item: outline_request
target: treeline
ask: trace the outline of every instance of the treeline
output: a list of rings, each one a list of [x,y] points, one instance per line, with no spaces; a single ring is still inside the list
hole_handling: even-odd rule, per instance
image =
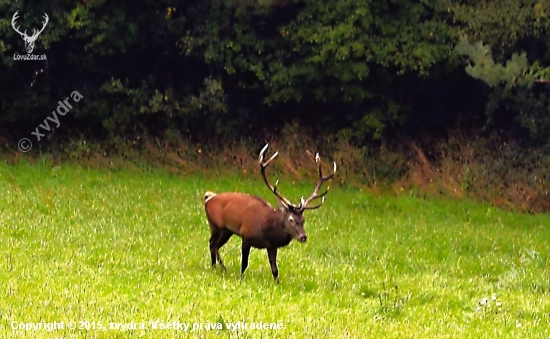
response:
[[[190,140],[222,142],[256,136],[267,131],[276,131],[290,123],[308,126],[313,134],[324,134],[358,145],[394,136],[441,135],[448,129],[477,129],[533,144],[547,143],[550,136],[550,101],[547,81],[550,62],[550,2],[543,0],[237,0],[140,0],[24,1],[0,1],[0,120],[5,138],[19,139],[21,131],[33,130],[74,90],[84,97],[64,118],[55,134],[79,134],[110,138],[123,135],[177,135]],[[16,25],[29,34],[42,26],[45,12],[50,20],[37,39],[33,54],[46,55],[47,60],[15,60],[14,54],[27,54],[22,37],[12,28],[12,18],[17,10],[19,14]]]

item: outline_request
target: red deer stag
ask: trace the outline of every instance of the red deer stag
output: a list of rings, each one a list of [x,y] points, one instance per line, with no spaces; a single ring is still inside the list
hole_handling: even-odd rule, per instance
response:
[[[260,249],[266,248],[274,279],[279,282],[277,265],[276,260],[278,248],[286,246],[294,239],[301,243],[306,242],[307,238],[303,225],[304,221],[303,212],[308,209],[317,209],[324,203],[328,190],[321,194],[318,193],[323,183],[333,177],[336,170],[336,162],[332,173],[323,177],[320,158],[317,153],[315,159],[318,166],[319,179],[311,196],[307,199],[301,198],[300,204],[294,205],[277,191],[278,180],[274,186],[270,184],[265,172],[266,168],[278,154],[278,151],[267,161],[263,163],[264,155],[269,145],[266,145],[259,154],[259,161],[262,177],[269,188],[278,198],[279,210],[274,209],[269,203],[258,197],[238,192],[216,194],[212,192],[205,193],[205,209],[211,232],[210,243],[210,249],[212,266],[216,266],[216,260],[225,271],[225,269],[218,250],[235,234],[242,238],[242,254],[241,279],[247,267],[251,246]],[[322,197],[321,202],[313,206],[308,206],[312,201]]]

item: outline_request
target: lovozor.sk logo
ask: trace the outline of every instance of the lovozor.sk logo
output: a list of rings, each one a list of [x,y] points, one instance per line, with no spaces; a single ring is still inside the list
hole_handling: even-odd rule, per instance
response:
[[[40,55],[40,56],[32,54],[35,46],[35,42],[40,34],[44,31],[45,28],[48,23],[49,19],[48,15],[45,13],[44,17],[45,21],[44,20],[42,29],[38,31],[34,28],[34,32],[31,36],[27,35],[26,30],[24,32],[20,32],[19,27],[16,27],[16,21],[19,17],[18,10],[13,15],[11,23],[14,30],[19,34],[20,34],[25,44],[25,48],[28,54],[26,55],[18,55],[14,54],[14,60],[46,60],[46,55]]]

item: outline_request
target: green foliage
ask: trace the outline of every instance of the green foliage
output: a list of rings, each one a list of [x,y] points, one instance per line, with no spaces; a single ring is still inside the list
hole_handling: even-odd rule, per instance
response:
[[[540,141],[550,137],[550,118],[549,100],[545,92],[531,87],[536,83],[543,83],[550,82],[550,67],[542,67],[538,61],[530,65],[527,59],[526,53],[515,54],[507,61],[505,66],[494,62],[490,47],[480,42],[473,45],[464,36],[460,41],[455,50],[458,54],[467,56],[471,62],[466,67],[466,72],[471,76],[484,82],[490,86],[495,88],[492,92],[487,105],[487,112],[492,122],[499,113],[505,112],[510,115],[518,122],[520,126],[528,130],[532,138]]]
[[[399,81],[397,76],[413,72],[425,75],[433,65],[448,57],[448,48],[445,43],[448,39],[448,30],[441,19],[427,14],[437,9],[430,3],[419,4],[407,1],[388,3],[365,1],[361,2],[343,1],[304,1],[304,7],[293,21],[281,27],[280,32],[290,54],[277,54],[277,61],[270,64],[270,84],[271,94],[266,98],[267,102],[313,100],[319,102],[338,102],[349,110],[338,118],[353,122],[352,128],[359,140],[380,138],[388,127],[403,124],[407,112],[405,106],[400,104],[399,94],[392,94],[392,86]]]
[[[150,0],[108,2],[93,0],[77,3],[56,0],[39,4],[21,1],[0,3],[0,84],[0,121],[28,130],[44,119],[59,99],[75,89],[85,93],[86,102],[71,112],[73,119],[66,119],[63,127],[73,132],[86,125],[87,134],[113,137],[135,133],[148,133],[159,136],[171,130],[196,140],[224,141],[261,135],[267,129],[275,131],[292,121],[307,122],[317,133],[353,135],[350,140],[361,145],[402,134],[416,133],[426,127],[439,131],[454,124],[461,117],[477,123],[481,104],[456,104],[456,89],[470,85],[458,72],[453,45],[463,34],[488,44],[467,47],[465,42],[458,43],[471,58],[478,58],[468,69],[469,74],[495,85],[503,81],[509,84],[533,83],[549,77],[550,54],[542,46],[548,45],[549,5],[544,1],[396,0],[387,1],[311,0],[156,1]],[[44,12],[49,13],[50,23],[37,41],[36,53],[47,54],[48,61],[24,62],[13,60],[13,54],[23,52],[21,38],[11,27],[10,18],[17,9],[21,12],[21,27],[37,27]],[[488,95],[480,93],[481,100],[487,100]]]
[[[429,69],[449,56],[449,30],[442,19],[429,13],[440,10],[433,2],[419,4],[408,0],[384,5],[378,2],[328,1],[303,1],[260,6],[230,2],[213,1],[204,6],[205,15],[197,19],[196,29],[185,36],[183,48],[186,52],[204,59],[212,68],[212,72],[225,74],[223,85],[227,92],[245,91],[259,95],[239,100],[242,106],[262,106],[261,110],[283,104],[297,107],[294,117],[302,115],[304,119],[315,120],[319,125],[351,127],[360,140],[380,137],[388,127],[404,123],[406,112],[397,95],[391,94],[391,87],[396,75],[415,73],[427,75]],[[339,114],[328,112],[321,117],[299,112],[312,106],[326,105],[340,105]],[[284,119],[294,118],[276,110],[272,113]],[[238,120],[248,117],[233,116]]]
[[[519,47],[533,46],[547,43],[549,38],[546,33],[550,28],[550,2],[543,0],[489,0],[485,1],[469,0],[443,0],[444,5],[452,15],[454,24],[459,28],[462,35],[466,35],[475,41],[485,41],[497,51],[497,61],[501,63],[503,59],[516,52]],[[538,52],[538,48],[532,48]],[[540,50],[544,55],[545,51]]]
[[[548,1],[534,0],[516,1],[518,0],[465,1],[446,1],[446,5],[454,17],[462,35],[466,35],[475,41],[484,41],[487,45],[480,43],[472,45],[463,37],[456,48],[459,53],[467,55],[473,63],[467,66],[468,74],[483,81],[492,87],[487,100],[486,111],[489,117],[487,127],[492,128],[504,129],[513,137],[529,138],[540,143],[548,142],[550,135],[550,126],[546,83],[550,80],[550,57],[547,46],[550,42],[550,37],[547,33],[550,29],[550,5]],[[532,86],[538,83],[543,85]]]
[[[547,85],[541,85],[546,88],[532,88],[517,86],[510,88],[497,88],[491,93],[487,105],[487,113],[490,125],[498,125],[501,120],[509,119],[513,121],[516,127],[515,136],[526,137],[539,143],[544,144],[548,142],[550,134],[550,96],[546,93]]]
[[[490,46],[484,45],[481,41],[473,45],[468,41],[467,37],[462,37],[455,49],[458,54],[467,56],[473,64],[469,63],[466,67],[466,71],[470,76],[483,81],[492,87],[494,87],[504,82],[508,88],[516,85],[523,86],[530,86],[537,82],[550,81],[550,78],[546,78],[550,73],[550,67],[542,68],[537,61],[533,65],[529,65],[527,58],[526,53],[517,54],[513,54],[510,60],[507,61],[505,66],[495,63],[492,56]]]

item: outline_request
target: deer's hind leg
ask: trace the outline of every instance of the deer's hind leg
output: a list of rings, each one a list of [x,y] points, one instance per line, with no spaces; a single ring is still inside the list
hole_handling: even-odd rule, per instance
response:
[[[233,234],[232,232],[225,228],[218,228],[211,224],[211,228],[212,232],[210,239],[210,246],[211,260],[212,266],[215,266],[217,261],[224,270],[226,269],[221,258],[219,253],[219,249],[230,239]]]

